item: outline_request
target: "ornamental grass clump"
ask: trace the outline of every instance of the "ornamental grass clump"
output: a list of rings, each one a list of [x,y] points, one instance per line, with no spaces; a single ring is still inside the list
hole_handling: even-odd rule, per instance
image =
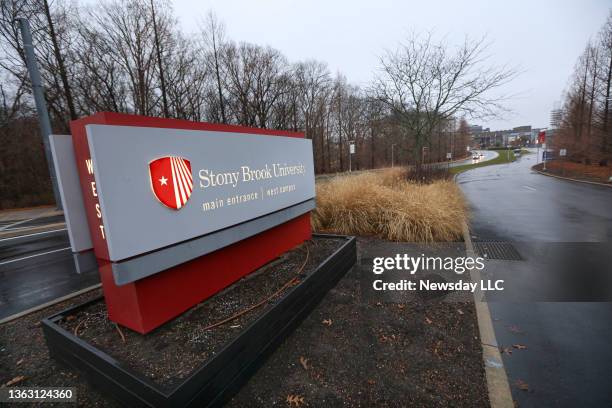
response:
[[[358,175],[339,176],[329,180],[317,182],[317,208],[313,213],[313,226],[315,231],[353,235],[375,235],[388,240],[414,242],[445,242],[462,240],[462,223],[467,219],[467,207],[466,202],[459,188],[453,181],[445,180],[435,181],[430,184],[420,184],[408,181],[405,169],[388,169],[383,171],[363,173]]]

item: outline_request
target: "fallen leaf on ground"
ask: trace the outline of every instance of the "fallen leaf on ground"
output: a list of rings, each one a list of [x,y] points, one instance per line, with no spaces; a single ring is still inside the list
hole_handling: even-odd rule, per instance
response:
[[[464,313],[461,309],[457,309],[457,313],[461,315],[464,315]]]
[[[529,386],[527,383],[520,379],[518,379],[515,383],[515,384],[520,390],[527,391],[529,390]]]
[[[372,385],[376,383],[376,381],[372,379],[368,379],[367,382],[368,384]]]
[[[427,317],[425,317],[425,322],[428,324],[432,324],[432,320],[431,320]]]
[[[19,359],[21,360],[17,361],[16,365],[21,365],[19,364],[23,363],[24,360],[23,359]]]
[[[291,394],[287,396],[286,402],[291,406],[295,406],[297,407],[304,403],[304,397],[297,395],[296,395]]]
[[[522,350],[527,349],[527,346],[520,344],[514,344],[513,347],[517,349]]]
[[[405,308],[405,304],[397,304],[397,306],[399,309],[403,309]]]
[[[324,324],[328,326],[331,326],[333,322],[332,319],[325,319],[321,322]]]
[[[299,361],[302,366],[305,370],[308,370],[309,368],[308,361],[309,360],[300,355]]]
[[[21,382],[25,380],[27,378],[24,376],[16,376],[5,384],[6,387],[11,386]]]

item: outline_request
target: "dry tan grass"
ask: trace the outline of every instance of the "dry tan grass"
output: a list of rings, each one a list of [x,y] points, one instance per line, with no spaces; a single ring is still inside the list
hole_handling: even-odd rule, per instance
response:
[[[378,172],[373,172],[352,176],[342,176],[317,183],[317,208],[313,213],[313,228],[317,231],[356,235],[376,235],[389,240],[413,242],[443,242],[460,240],[462,236],[462,222],[467,218],[467,208],[465,200],[458,186],[452,181],[439,181],[426,185],[416,184],[405,180],[405,169],[389,169]]]

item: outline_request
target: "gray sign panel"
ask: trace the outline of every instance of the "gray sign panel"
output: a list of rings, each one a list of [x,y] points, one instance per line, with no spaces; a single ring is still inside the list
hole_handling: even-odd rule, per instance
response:
[[[315,192],[312,146],[310,139],[222,132],[96,125],[88,125],[86,129],[96,182],[96,192],[100,200],[101,219],[111,261],[118,261],[169,246],[260,217],[314,198]]]
[[[50,145],[58,183],[58,188],[60,192],[71,247],[73,252],[82,252],[93,248],[92,244],[83,201],[83,197],[78,174],[72,139],[71,135],[50,135]]]

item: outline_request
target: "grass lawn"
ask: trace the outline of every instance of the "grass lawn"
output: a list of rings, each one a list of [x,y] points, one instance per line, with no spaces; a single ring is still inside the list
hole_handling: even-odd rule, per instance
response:
[[[515,156],[512,150],[507,151],[498,151],[499,155],[495,158],[491,160],[470,164],[463,165],[450,168],[450,174],[457,174],[474,168],[492,165],[501,164],[512,162],[515,160]]]

